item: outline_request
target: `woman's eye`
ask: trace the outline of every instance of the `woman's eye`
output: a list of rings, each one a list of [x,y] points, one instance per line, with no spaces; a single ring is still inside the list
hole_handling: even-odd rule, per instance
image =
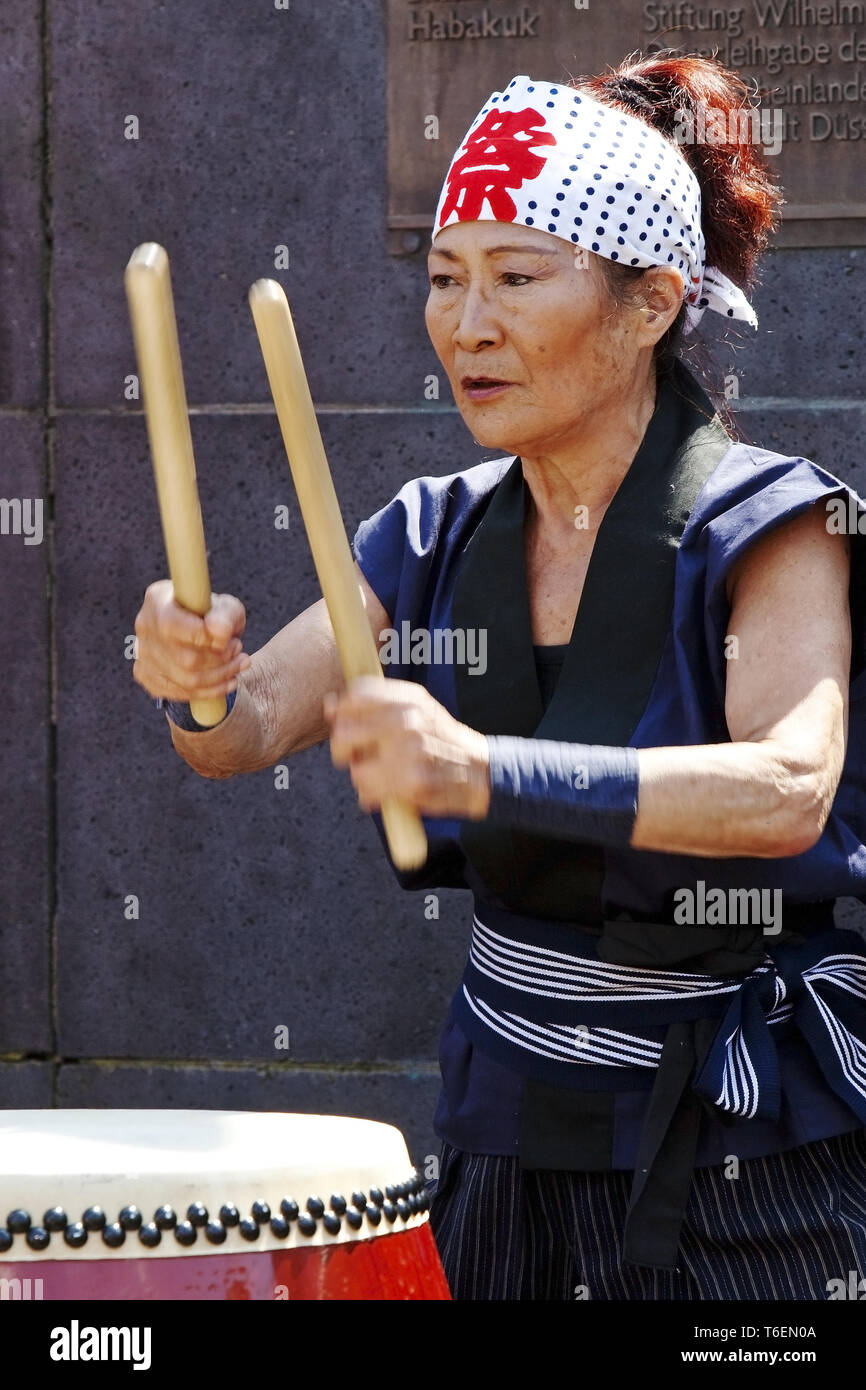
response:
[[[505,272],[501,277],[508,287],[518,287],[531,281],[533,277],[514,272]],[[430,276],[430,284],[432,288],[448,288],[453,282],[452,277],[443,273]]]

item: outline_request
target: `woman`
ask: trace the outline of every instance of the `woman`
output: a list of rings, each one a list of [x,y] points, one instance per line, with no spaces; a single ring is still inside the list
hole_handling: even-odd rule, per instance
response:
[[[750,145],[677,147],[675,126],[701,103],[735,111],[747,103],[741,82],[712,61],[661,53],[573,87],[517,77],[482,107],[452,163],[439,200],[429,261],[428,331],[474,438],[508,455],[444,477],[415,478],[357,531],[353,546],[372,631],[428,633],[437,660],[386,664],[387,682],[361,680],[344,692],[323,603],[312,606],[251,658],[242,653],[243,606],[220,595],[203,621],[176,608],[167,581],[151,586],[137,620],[136,680],[169,703],[175,747],[201,775],[219,777],[264,767],[329,735],[333,761],[349,769],[362,806],[376,815],[386,795],[400,796],[424,815],[431,851],[423,869],[397,875],[404,888],[466,887],[475,895],[470,955],[441,1039],[442,1093],[435,1124],[444,1146],[430,1217],[455,1298],[827,1298],[829,1279],[866,1267],[866,949],[859,935],[834,929],[832,901],[866,886],[866,661],[861,546],[828,523],[828,504],[857,505],[846,486],[811,463],[734,443],[676,349],[707,308],[755,324],[745,293],[779,200]],[[197,730],[185,701],[227,691],[234,699],[220,727]]]

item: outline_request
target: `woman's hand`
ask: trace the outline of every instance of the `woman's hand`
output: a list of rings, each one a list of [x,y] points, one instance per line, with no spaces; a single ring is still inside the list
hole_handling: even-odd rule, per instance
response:
[[[132,672],[134,680],[152,696],[182,702],[221,696],[236,688],[238,675],[250,665],[250,658],[243,650],[241,639],[246,619],[244,606],[237,598],[226,594],[213,594],[210,611],[203,618],[183,608],[175,602],[173,586],[169,580],[159,580],[150,585],[135,620],[134,629],[137,640],[137,653]]]
[[[489,763],[486,736],[458,721],[420,685],[410,681],[364,676],[354,679],[345,691],[324,696],[324,715],[329,727],[332,760],[336,766],[348,767],[363,810],[378,811],[383,801],[394,796],[424,815],[483,820],[489,808]]]

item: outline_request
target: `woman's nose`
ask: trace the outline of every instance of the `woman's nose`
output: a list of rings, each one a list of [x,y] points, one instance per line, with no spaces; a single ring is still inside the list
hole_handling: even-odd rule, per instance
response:
[[[454,334],[455,345],[466,351],[471,351],[483,342],[496,342],[502,339],[502,330],[494,306],[481,287],[470,287],[463,298]]]

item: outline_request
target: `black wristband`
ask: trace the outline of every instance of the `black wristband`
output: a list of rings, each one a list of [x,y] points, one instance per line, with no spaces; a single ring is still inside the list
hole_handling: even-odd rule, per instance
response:
[[[639,786],[638,750],[630,747],[614,747],[525,738],[506,735],[488,735],[490,796],[489,821],[508,824],[540,834],[554,834],[563,839],[573,839],[605,846],[628,846],[637,813]]]

